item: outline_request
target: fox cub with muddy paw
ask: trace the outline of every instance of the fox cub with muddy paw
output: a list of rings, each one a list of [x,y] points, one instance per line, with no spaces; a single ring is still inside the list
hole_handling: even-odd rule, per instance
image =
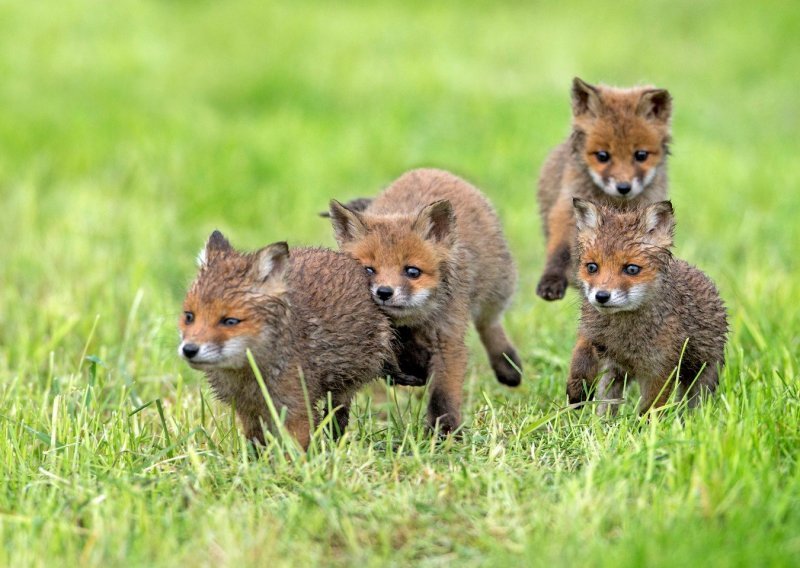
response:
[[[650,87],[623,89],[590,85],[575,77],[572,88],[573,125],[570,137],[551,152],[542,168],[539,181],[538,201],[547,243],[546,264],[536,290],[539,296],[548,301],[563,299],[574,268],[571,252],[575,237],[575,226],[572,208],[573,196],[622,209],[653,203],[667,198],[667,177],[666,166],[670,136],[671,97],[667,90]]]

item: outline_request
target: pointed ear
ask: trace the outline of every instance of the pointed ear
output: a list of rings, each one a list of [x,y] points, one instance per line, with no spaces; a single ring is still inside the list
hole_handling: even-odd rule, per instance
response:
[[[282,279],[288,266],[289,256],[289,250],[286,242],[277,242],[263,248],[254,253],[255,258],[254,269],[256,273],[256,278],[262,282],[269,280]]]
[[[599,115],[603,107],[603,104],[600,98],[600,93],[597,88],[583,81],[579,77],[574,77],[572,87],[572,100],[573,116],[577,117],[583,115],[588,114],[595,117]]]
[[[340,245],[363,237],[367,233],[367,229],[360,214],[352,210],[335,200],[331,200],[330,204],[329,213],[334,230],[335,238]]]
[[[593,231],[597,229],[600,223],[600,212],[595,204],[586,200],[578,198],[573,198],[573,206],[576,223],[577,228],[579,232],[589,231]]]
[[[637,108],[637,114],[649,120],[665,123],[669,121],[671,115],[672,105],[672,98],[668,91],[664,89],[649,89],[642,92]]]
[[[200,252],[197,257],[197,263],[199,267],[205,266],[221,253],[228,252],[233,249],[228,240],[224,237],[220,231],[214,230],[210,236],[205,246]]]
[[[647,238],[651,243],[664,248],[672,247],[675,224],[674,213],[672,205],[670,201],[662,201],[650,205],[645,208],[644,213],[645,229]]]
[[[420,234],[424,239],[440,243],[451,241],[452,232],[455,228],[455,215],[450,201],[446,200],[441,200],[430,204],[423,209],[419,214],[413,225],[413,230]]]

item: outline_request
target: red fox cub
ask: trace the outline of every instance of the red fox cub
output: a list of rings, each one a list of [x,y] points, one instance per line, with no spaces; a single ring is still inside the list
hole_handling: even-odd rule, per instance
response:
[[[621,398],[625,375],[639,383],[641,394],[640,412],[664,405],[672,392],[673,380],[677,383],[678,397],[687,399],[689,406],[695,406],[704,394],[712,394],[718,383],[718,373],[724,363],[724,349],[728,327],[725,307],[713,282],[702,272],[684,261],[673,258],[670,249],[673,243],[674,220],[671,202],[663,201],[639,209],[619,210],[575,198],[574,205],[577,228],[576,257],[578,261],[577,279],[584,296],[577,342],[573,353],[567,392],[571,403],[583,402],[600,374],[595,395],[599,401]],[[609,408],[608,403],[599,403],[597,413],[604,414]]]
[[[392,320],[403,343],[400,364],[401,371],[416,375],[420,368],[424,376],[433,375],[428,414],[428,424],[446,434],[458,428],[461,418],[462,387],[467,363],[466,330],[473,319],[498,381],[510,386],[519,385],[521,363],[499,320],[514,291],[516,279],[515,267],[496,214],[487,199],[472,185],[448,172],[432,169],[418,169],[404,174],[373,200],[357,200],[351,209],[334,200],[330,205],[330,214],[339,246],[359,261],[369,278],[369,289],[375,302]]]
[[[293,249],[290,256],[286,243],[275,243],[253,253],[242,253],[235,251],[219,231],[214,231],[199,259],[200,271],[184,301],[179,353],[191,367],[204,372],[216,396],[224,402],[233,403],[247,439],[264,443],[263,426],[274,427],[265,400],[246,356],[249,348],[262,374],[267,389],[278,411],[286,409],[286,427],[304,448],[308,445],[312,426],[308,406],[324,401],[330,392],[340,435],[347,426],[350,400],[359,387],[377,377],[395,373],[394,334],[388,319],[373,302],[367,290],[367,278],[360,266],[347,255],[330,250],[301,248]],[[302,375],[308,395],[303,392]]]
[[[667,90],[648,87],[621,89],[590,85],[575,77],[572,88],[573,127],[570,137],[552,151],[542,168],[539,180],[538,200],[547,244],[546,265],[537,287],[537,295],[548,301],[562,299],[572,275],[571,251],[574,240],[574,219],[572,209],[572,198],[577,197],[620,208],[634,207],[667,199],[667,180],[666,163],[670,133],[671,97]]]

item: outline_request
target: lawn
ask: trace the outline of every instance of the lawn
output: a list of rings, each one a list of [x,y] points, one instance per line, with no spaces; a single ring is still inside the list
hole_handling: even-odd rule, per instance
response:
[[[800,66],[800,5],[789,2],[560,2],[371,3],[69,1],[0,4],[0,491],[0,566],[351,565],[650,565],[795,565],[800,557],[800,260],[797,70]],[[446,167],[482,187],[500,212],[520,273],[518,293],[505,321],[525,364],[524,384],[513,391],[496,383],[475,334],[471,332],[463,439],[438,441],[423,429],[424,392],[376,386],[360,394],[348,435],[335,447],[325,440],[306,456],[282,450],[250,455],[228,409],[213,400],[202,377],[177,358],[177,321],[185,288],[195,274],[194,257],[211,231],[219,227],[239,248],[255,248],[271,242],[334,245],[329,223],[315,215],[331,199],[372,195],[404,171],[419,166]],[[647,422],[635,416],[636,390],[616,419],[598,419],[588,410],[566,412],[565,381],[577,321],[578,295],[550,305],[533,293],[545,257],[535,198],[536,175],[545,155],[569,132],[569,84],[575,74],[589,81],[621,85],[649,82],[669,88],[674,98],[671,193],[678,221],[676,252],[714,277],[729,308],[731,331],[719,394],[711,404],[683,417],[673,412]]]

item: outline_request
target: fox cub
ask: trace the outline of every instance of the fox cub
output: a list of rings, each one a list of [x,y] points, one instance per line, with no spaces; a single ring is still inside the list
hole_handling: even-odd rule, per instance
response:
[[[399,367],[410,374],[433,374],[427,422],[445,434],[457,429],[461,420],[462,385],[464,381],[468,354],[465,339],[470,319],[474,321],[498,381],[510,386],[519,385],[521,363],[499,320],[515,289],[516,270],[497,216],[487,199],[472,185],[448,172],[432,169],[418,169],[404,174],[373,200],[357,200],[347,207],[334,200],[330,205],[330,214],[339,246],[360,262],[369,278],[369,289],[375,302],[392,320],[403,343]]]
[[[713,283],[704,273],[682,260],[674,259],[670,251],[673,242],[674,220],[671,202],[663,201],[642,208],[623,211],[575,198],[574,205],[577,228],[576,256],[579,264],[577,278],[584,296],[577,342],[573,353],[567,392],[571,404],[583,401],[600,373],[596,391],[597,400],[621,398],[625,376],[637,380],[641,390],[640,412],[664,405],[673,390],[667,381],[676,380],[679,398],[687,397],[689,406],[695,406],[703,394],[713,393],[718,383],[718,373],[724,363],[724,349],[728,327],[725,308]],[[601,415],[609,409],[607,403],[599,403],[597,410]]]
[[[667,199],[667,180],[666,163],[670,133],[671,97],[667,90],[648,87],[621,89],[590,85],[575,77],[572,88],[573,127],[570,137],[552,151],[542,168],[539,181],[538,201],[547,243],[546,265],[537,287],[537,295],[548,301],[562,299],[572,275],[573,264],[570,253],[574,242],[574,219],[572,209],[572,197],[579,197],[619,208],[628,208]]]
[[[324,401],[330,393],[340,434],[348,423],[349,403],[356,390],[365,383],[396,369],[393,331],[388,319],[373,302],[367,290],[367,279],[359,265],[347,255],[329,250],[301,248],[293,249],[290,256],[286,243],[275,243],[253,253],[237,253],[219,231],[214,231],[199,259],[200,269],[184,300],[179,353],[192,368],[203,371],[216,395],[224,402],[233,403],[247,439],[263,443],[263,425],[273,427],[267,405],[247,358],[246,351],[251,351],[278,412],[286,410],[286,427],[304,448],[308,445],[312,426],[308,406]],[[305,381],[307,397],[301,379]]]

